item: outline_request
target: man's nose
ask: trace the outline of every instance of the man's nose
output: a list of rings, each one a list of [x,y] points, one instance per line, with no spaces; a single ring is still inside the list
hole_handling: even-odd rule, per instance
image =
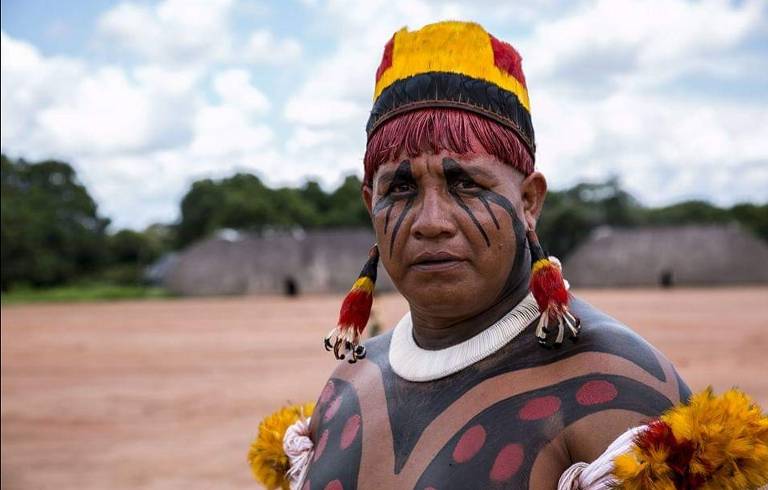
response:
[[[447,238],[454,235],[456,230],[450,211],[450,203],[440,191],[435,189],[428,189],[423,193],[421,201],[414,210],[415,214],[414,220],[411,227],[411,233],[417,239],[424,239]]]

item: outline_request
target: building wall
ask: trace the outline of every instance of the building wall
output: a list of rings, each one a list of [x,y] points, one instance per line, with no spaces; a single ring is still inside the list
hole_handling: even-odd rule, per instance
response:
[[[369,248],[375,241],[374,233],[365,229],[325,230],[327,231],[266,233],[261,235],[240,233],[230,231],[196,243],[180,253],[175,263],[167,273],[163,282],[166,287],[177,294],[192,295],[254,294],[259,293],[281,294],[285,292],[288,281],[293,281],[299,293],[346,292],[355,280],[366,260]],[[383,267],[379,265],[378,290],[390,290],[394,289]]]
[[[612,229],[596,230],[589,239],[564,261],[564,274],[572,285],[582,287],[637,286],[658,286],[664,273],[670,273],[673,284],[682,285],[719,285],[768,282],[768,245],[747,231],[735,225],[722,226],[693,226],[644,228],[620,230]]]

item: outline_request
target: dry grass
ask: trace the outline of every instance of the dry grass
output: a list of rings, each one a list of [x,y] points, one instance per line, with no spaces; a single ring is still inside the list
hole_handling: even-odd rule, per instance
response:
[[[2,306],[2,489],[255,488],[245,461],[246,450],[261,417],[285,402],[314,399],[335,362],[321,349],[321,338],[334,321],[340,298],[320,295],[296,300],[268,297],[166,300],[89,304],[45,304]],[[672,359],[691,386],[698,390],[711,382],[719,391],[735,384],[750,392],[764,407],[768,407],[768,365],[765,354],[768,348],[768,288],[656,291],[584,291],[576,293],[633,327]],[[402,299],[393,295],[378,299],[377,310],[384,326],[393,324],[407,309]]]

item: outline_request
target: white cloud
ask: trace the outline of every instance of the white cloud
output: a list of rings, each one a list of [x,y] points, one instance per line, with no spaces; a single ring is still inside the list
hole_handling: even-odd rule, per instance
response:
[[[273,33],[267,30],[262,29],[254,32],[250,36],[242,53],[242,58],[243,62],[259,63],[286,64],[294,62],[301,57],[302,50],[302,46],[300,42],[293,38],[289,38],[278,40]]]
[[[3,41],[3,146],[35,151],[45,151],[58,155],[103,155],[118,152],[138,152],[175,144],[188,126],[186,120],[194,106],[189,100],[194,100],[191,82],[176,74],[170,75],[155,67],[141,67],[135,80],[125,69],[113,65],[90,69],[78,61],[59,58],[44,59],[30,46],[4,36]]]
[[[314,166],[307,166],[305,172],[319,178],[328,184],[340,182],[342,176],[353,172],[361,175],[365,141],[365,126],[372,103],[375,71],[381,59],[384,45],[395,31],[406,25],[413,29],[449,17],[460,17],[462,9],[453,4],[434,5],[420,0],[381,0],[362,2],[343,0],[333,0],[317,7],[315,21],[319,29],[326,30],[337,39],[337,46],[327,56],[317,59],[310,65],[306,80],[288,100],[283,110],[284,119],[293,124],[295,129],[286,148],[290,157],[301,152],[311,156]]]
[[[745,49],[745,43],[764,38],[768,22],[765,4],[759,1],[610,0],[511,2],[500,5],[486,0],[447,3],[427,0],[332,0],[306,3],[308,24],[297,23],[295,32],[276,34],[257,25],[264,17],[285,11],[237,4],[235,0],[165,0],[155,4],[121,2],[99,18],[92,45],[108,63],[70,57],[43,56],[33,45],[2,34],[2,149],[9,154],[33,159],[56,157],[72,162],[103,210],[121,226],[139,226],[176,217],[180,197],[194,179],[209,176],[223,177],[240,170],[257,172],[271,184],[297,184],[310,175],[331,186],[348,172],[362,173],[366,121],[371,105],[375,71],[388,38],[406,24],[411,30],[445,18],[474,19],[521,50],[531,95],[538,146],[538,163],[555,188],[617,174],[632,192],[649,204],[699,196],[725,204],[744,199],[765,199],[768,179],[768,115],[764,104],[740,94],[720,91],[722,80],[737,92],[741,86],[759,87],[768,69],[764,49]],[[299,75],[297,86],[269,86],[270,76],[284,83]],[[702,93],[686,83],[698,79],[713,87]],[[333,40],[328,50],[313,44],[310,57],[306,42]],[[131,54],[130,59],[116,57],[115,49]],[[256,22],[244,30],[243,15]]]
[[[556,21],[539,24],[528,38],[519,43],[531,93],[534,122],[537,131],[538,163],[557,188],[585,178],[599,179],[616,174],[643,202],[657,204],[690,197],[705,198],[725,205],[745,198],[764,199],[768,181],[758,162],[768,163],[768,113],[763,109],[723,95],[669,92],[665,87],[678,80],[700,78],[722,81],[723,76],[745,82],[755,75],[754,59],[740,55],[739,45],[760,30],[765,21],[763,9],[758,2],[746,2],[741,6],[719,1],[708,2],[600,0]],[[768,69],[764,60],[762,71]]]
[[[308,127],[298,126],[286,146],[288,151],[295,154],[325,144],[338,140],[338,133],[330,130],[316,130]]]
[[[552,21],[538,24],[530,37],[518,43],[523,54],[527,76],[532,80],[553,82],[576,88],[591,83],[597,83],[602,89],[608,81],[618,85],[658,85],[697,65],[712,64],[715,57],[733,47],[760,27],[763,8],[757,1],[749,2],[738,8],[726,1],[716,0],[694,3],[684,1],[650,0],[641,2],[633,0],[599,0],[594,3],[585,4],[571,15]]]
[[[270,104],[267,98],[261,91],[251,84],[249,73],[242,69],[230,69],[215,75],[213,79],[213,86],[216,93],[223,104],[227,105],[236,106],[244,110],[257,114],[263,114],[269,109]]]
[[[203,66],[213,63],[275,64],[284,65],[296,61],[302,55],[302,44],[295,38],[278,39],[270,30],[262,28],[252,31],[249,36],[241,41],[235,34],[232,19],[245,11],[256,11],[260,15],[267,15],[257,4],[243,4],[238,6],[233,0],[164,0],[153,6],[132,2],[123,2],[103,14],[98,21],[98,31],[101,39],[108,43],[110,49],[118,47],[146,62],[159,63],[176,66]]]
[[[362,133],[370,106],[374,75],[384,44],[394,31],[406,24],[411,30],[441,18],[470,18],[487,25],[499,25],[501,16],[515,25],[515,31],[493,31],[496,36],[509,41],[521,50],[532,96],[534,122],[539,146],[538,162],[556,188],[585,179],[601,179],[617,174],[634,193],[648,203],[659,203],[692,196],[703,197],[725,204],[744,198],[763,198],[768,184],[764,167],[768,162],[768,129],[766,110],[726,98],[666,93],[664,86],[682,77],[750,77],[756,59],[741,54],[739,46],[766,25],[764,8],[757,0],[738,5],[718,0],[704,2],[608,0],[565,5],[561,2],[544,0],[533,10],[510,5],[499,10],[485,4],[444,5],[427,2],[367,2],[360,4],[337,0],[319,6],[319,22],[331,23],[339,41],[336,50],[317,62],[312,75],[286,105],[283,116],[298,126],[293,147],[322,153],[325,148],[340,149],[341,135]],[[359,162],[364,149],[358,138],[348,138],[344,149]],[[530,29],[520,29],[522,19],[528,19]]]
[[[366,117],[369,110],[367,106],[352,100],[346,100],[342,97],[338,98],[321,97],[313,98],[311,89],[306,92],[292,98],[287,102],[284,113],[285,118],[289,121],[312,126],[329,126],[352,121],[359,121]]]
[[[768,164],[768,112],[759,107],[746,107],[721,101],[712,101],[706,104],[697,101],[667,98],[660,95],[640,95],[632,93],[616,93],[604,99],[573,100],[570,95],[545,93],[537,105],[537,121],[546,121],[537,125],[539,150],[537,156],[538,164],[555,188],[573,184],[583,179],[602,179],[611,175],[618,175],[629,190],[649,204],[658,204],[684,198],[706,198],[721,204],[729,204],[744,198],[765,199],[766,173],[760,169]]]
[[[198,111],[194,119],[194,127],[195,137],[191,144],[190,149],[195,156],[214,159],[224,164],[229,160],[251,157],[256,158],[255,153],[273,138],[272,130],[266,125],[254,123],[247,113],[232,106],[220,105],[218,106],[207,106]]]
[[[143,85],[153,87],[154,90],[167,96],[177,96],[189,93],[202,76],[202,70],[195,68],[181,68],[175,67],[171,69],[158,65],[141,65],[133,70],[134,78]]]
[[[2,31],[0,43],[2,51],[0,55],[2,66],[1,88],[2,100],[0,107],[3,148],[26,150],[31,157],[50,157],[50,149],[41,138],[37,119],[41,108],[47,107],[66,96],[72,85],[84,76],[85,68],[79,61],[63,58],[43,59],[37,50],[29,44],[15,40]]]
[[[226,58],[231,50],[231,32],[229,22],[233,4],[231,0],[165,0],[158,4],[151,6],[130,2],[124,2],[109,10],[99,19],[98,28],[103,39],[137,56],[145,62],[166,63],[175,65],[198,64]]]
[[[273,131],[263,118],[271,106],[266,95],[252,84],[248,71],[236,68],[202,71],[197,68],[168,68],[153,64],[127,68],[110,65],[92,67],[78,60],[43,56],[30,44],[14,39],[2,32],[2,151],[12,155],[35,159],[55,157],[71,162],[105,213],[113,218],[118,226],[141,226],[153,221],[174,219],[182,193],[194,178],[209,175],[226,175],[237,168],[254,168],[253,162],[259,162],[258,155],[275,151],[268,148],[274,139]],[[208,78],[215,100],[202,96],[201,85]],[[281,159],[273,155],[271,160],[276,168]]]
[[[204,158],[225,163],[237,162],[252,157],[273,139],[273,132],[269,126],[258,121],[260,116],[265,114],[269,108],[269,101],[263,93],[251,84],[248,72],[240,69],[229,69],[213,75],[212,86],[221,103],[214,105],[206,105],[200,108],[194,117],[193,128],[195,136],[189,149],[196,158]]]
[[[38,117],[41,129],[55,151],[66,154],[71,153],[85,154],[118,151],[137,151],[145,148],[153,143],[151,128],[151,102],[139,87],[129,81],[122,70],[114,68],[102,68],[92,75],[84,77],[68,97],[60,99],[50,106],[40,110]]]

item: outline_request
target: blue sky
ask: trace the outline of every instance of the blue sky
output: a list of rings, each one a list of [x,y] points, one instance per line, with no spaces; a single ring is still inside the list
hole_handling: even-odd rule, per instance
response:
[[[255,172],[272,185],[297,185],[312,177],[332,189],[347,173],[360,173],[365,141],[364,126],[370,109],[374,75],[385,41],[400,27],[416,28],[443,19],[475,20],[520,50],[529,87],[538,145],[537,163],[555,189],[581,181],[618,176],[625,187],[650,206],[699,197],[721,204],[768,200],[768,7],[761,1],[618,0],[497,2],[304,0],[269,2],[233,0],[201,0],[54,2],[2,0],[2,152],[27,159],[58,158],[71,162],[115,227],[140,227],[177,218],[179,200],[194,179],[225,176],[237,171]]]

